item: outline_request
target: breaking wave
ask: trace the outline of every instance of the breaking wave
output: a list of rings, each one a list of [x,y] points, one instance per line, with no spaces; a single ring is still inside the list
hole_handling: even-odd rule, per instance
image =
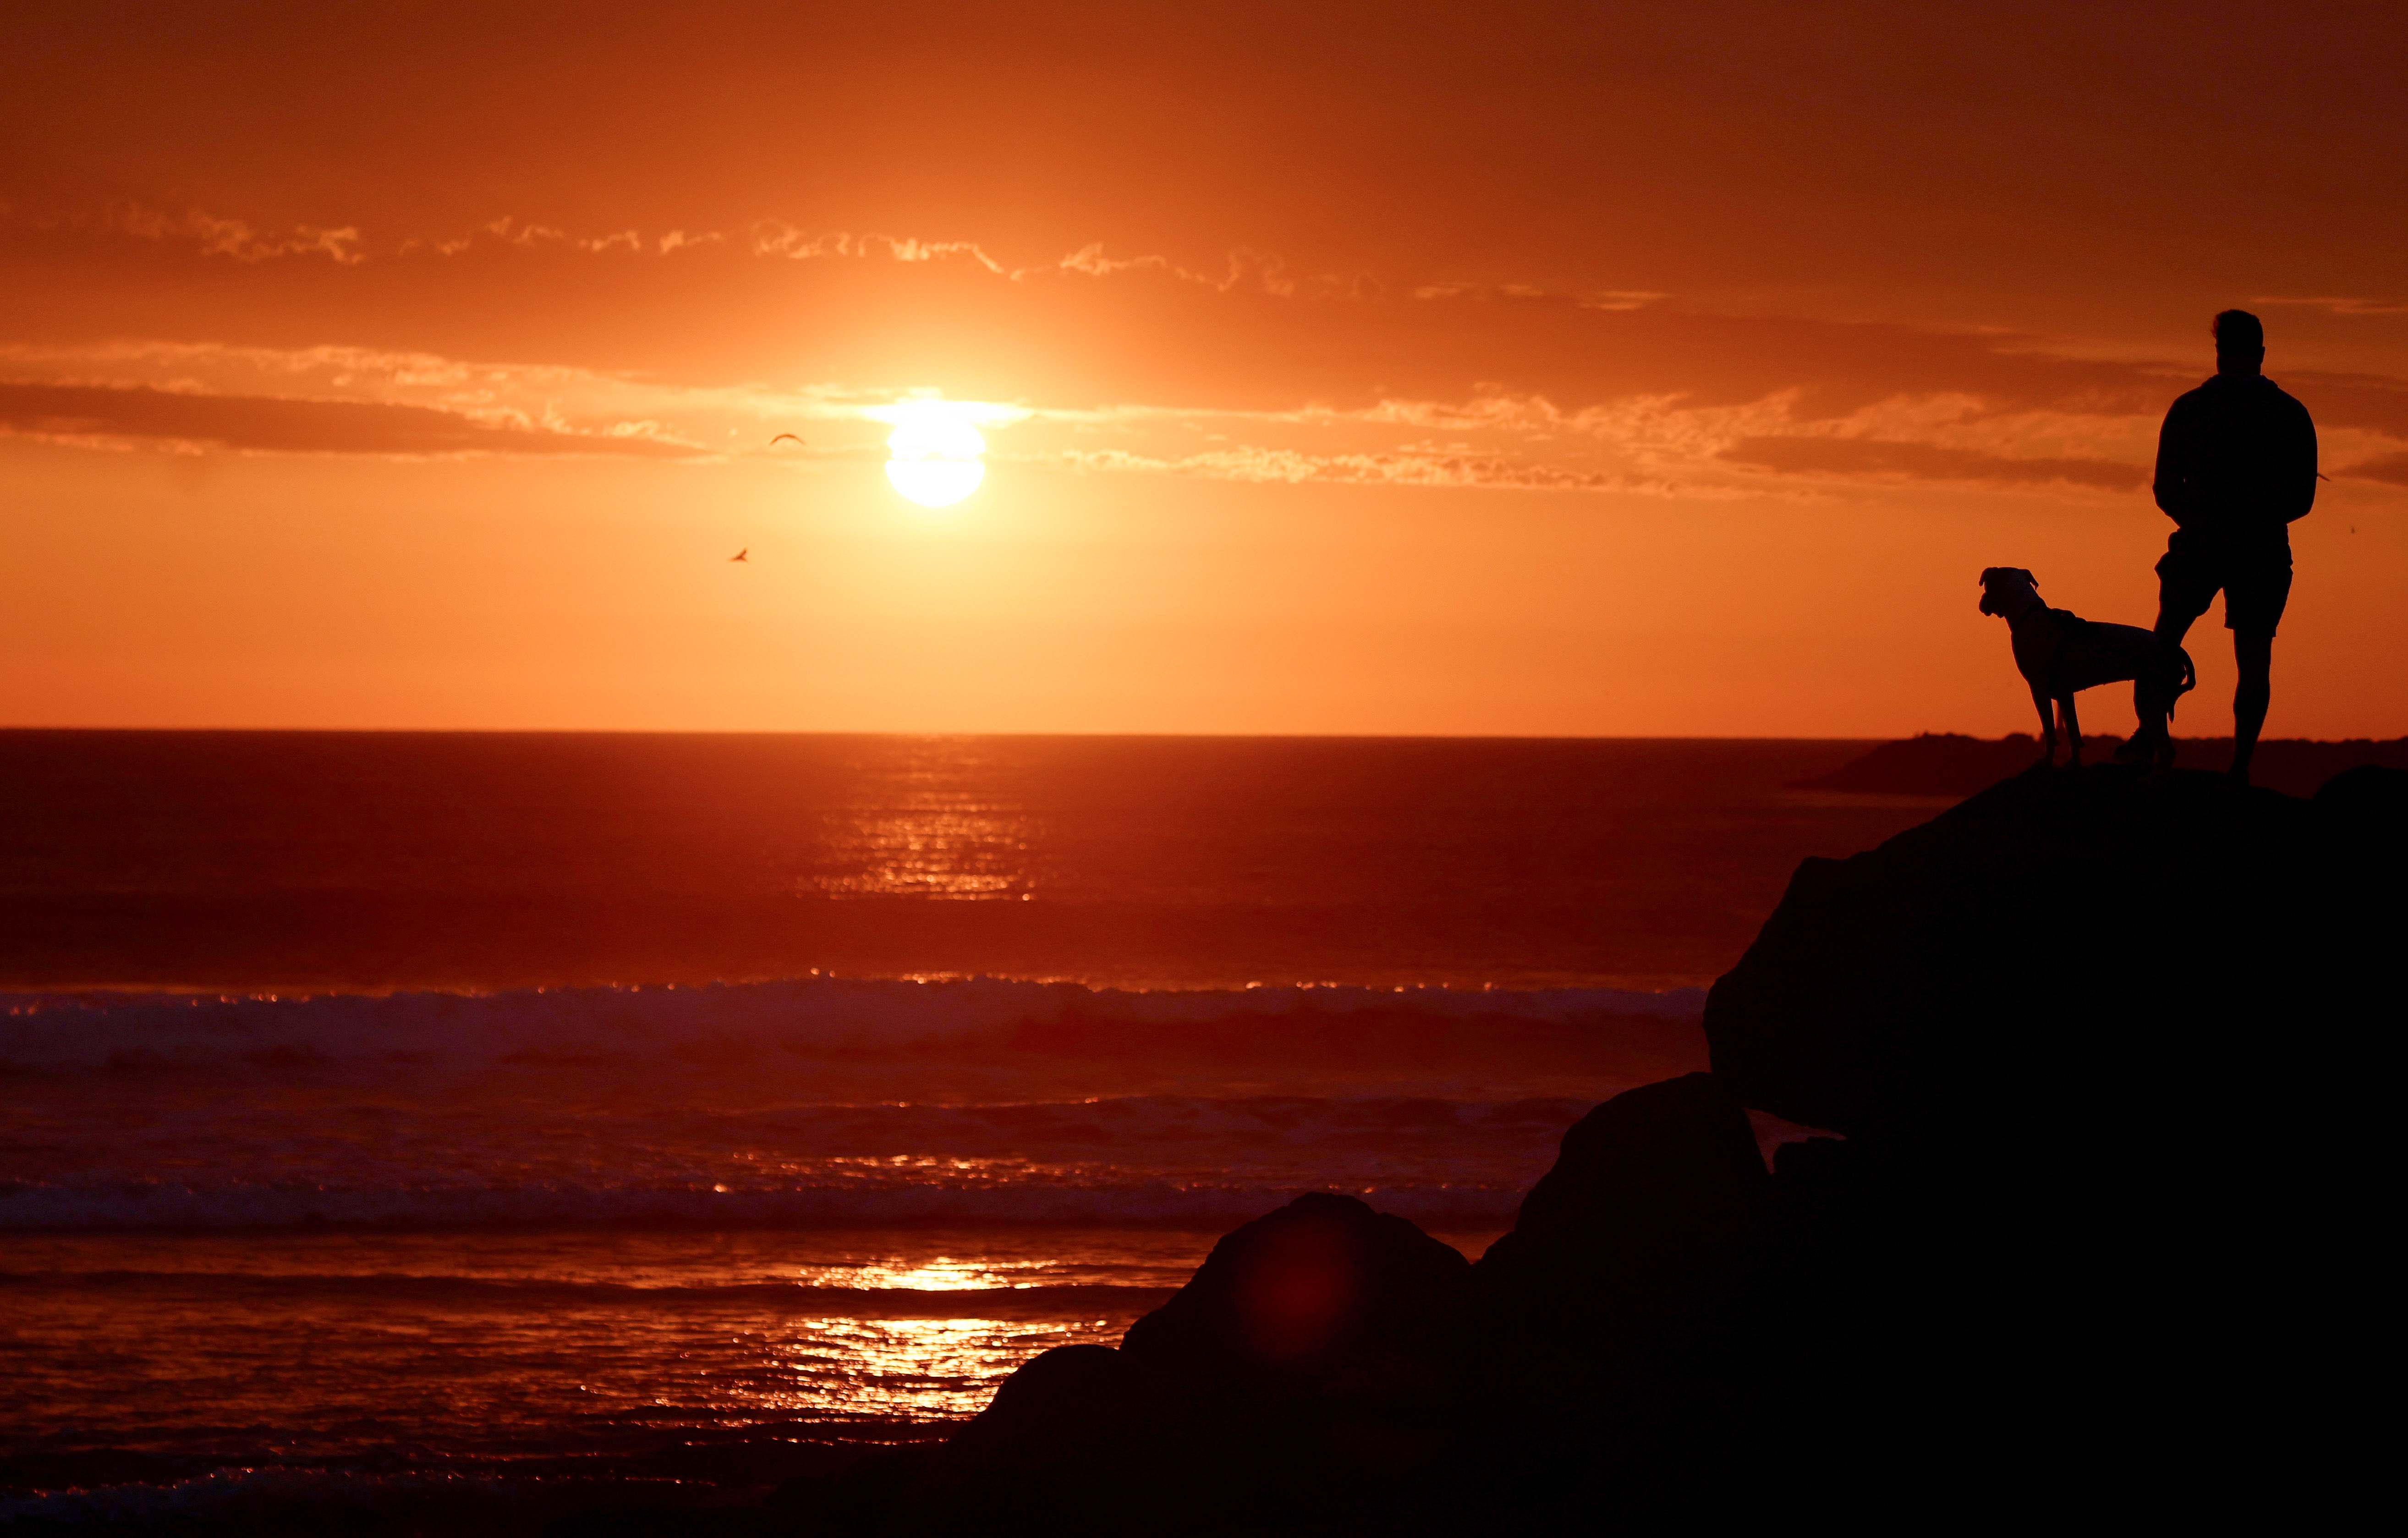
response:
[[[781,981],[695,987],[595,987],[489,993],[406,992],[381,996],[0,995],[0,1071],[364,1061],[658,1061],[698,1052],[857,1050],[1006,1040],[1031,1028],[1075,1026],[1090,1032],[1161,1032],[1247,1022],[1343,1023],[1355,1017],[1409,1018],[1433,1026],[1499,1018],[1556,1027],[1609,1018],[1690,1021],[1702,1016],[1703,989],[1646,992],[1595,989],[1507,990],[1296,985],[1212,991],[1128,991],[1068,984],[980,978],[925,981],[812,977]]]
[[[1227,1227],[1310,1189],[1344,1192],[1428,1225],[1501,1225],[1570,1123],[1605,1093],[1701,1065],[1700,994],[1320,987],[1154,993],[986,979],[930,982],[809,979],[734,986],[308,997],[13,997],[0,1015],[0,1073],[42,1087],[33,1118],[0,1145],[0,1229],[870,1227],[1003,1224]]]

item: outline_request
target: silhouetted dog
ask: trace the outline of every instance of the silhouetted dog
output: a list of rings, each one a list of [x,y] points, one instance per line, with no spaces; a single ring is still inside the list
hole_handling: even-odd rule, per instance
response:
[[[2043,753],[2034,769],[2053,764],[2057,733],[2050,706],[2053,700],[2070,743],[2069,766],[2080,766],[2081,738],[2074,696],[2079,691],[2107,682],[2134,681],[2136,713],[2144,727],[2159,708],[2170,719],[2177,696],[2195,686],[2195,670],[2186,651],[2146,629],[2085,620],[2069,611],[2048,607],[2038,593],[2034,576],[2026,569],[1996,567],[1983,571],[1980,612],[2004,617],[2010,624],[2014,661],[2028,685],[2042,725]],[[2157,750],[2162,762],[2171,763],[2172,742],[2165,739]]]

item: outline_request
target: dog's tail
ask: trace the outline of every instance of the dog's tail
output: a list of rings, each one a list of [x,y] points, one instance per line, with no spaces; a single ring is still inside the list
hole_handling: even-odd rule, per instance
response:
[[[2171,647],[2175,661],[2179,662],[2179,676],[2167,700],[2167,714],[2169,721],[2172,719],[2179,697],[2196,687],[2196,673],[2194,663],[2186,650],[2177,644]]]

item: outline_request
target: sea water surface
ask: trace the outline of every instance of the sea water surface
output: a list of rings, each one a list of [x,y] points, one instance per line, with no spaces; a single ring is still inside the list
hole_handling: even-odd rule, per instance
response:
[[[1600,1097],[1702,1064],[1701,989],[1737,958],[1803,855],[1851,853],[1928,816],[1939,803],[1789,791],[1869,746],[1843,742],[1426,741],[0,733],[0,1517],[244,1512],[270,1499],[524,1517],[602,1482],[650,1479],[684,1492],[752,1490],[845,1444],[922,1436],[976,1410],[1012,1367],[1051,1345],[1110,1341],[1182,1283],[1219,1233],[1310,1189],[1354,1192],[1476,1253],[1505,1226],[1565,1128]]]

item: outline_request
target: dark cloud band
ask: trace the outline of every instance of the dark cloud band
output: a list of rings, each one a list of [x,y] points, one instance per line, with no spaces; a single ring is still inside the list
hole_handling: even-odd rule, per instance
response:
[[[656,458],[693,457],[695,449],[647,436],[558,432],[494,424],[440,409],[401,405],[191,393],[148,389],[34,383],[0,383],[0,430],[61,438],[111,438],[191,443],[240,450],[396,455],[603,455]]]

